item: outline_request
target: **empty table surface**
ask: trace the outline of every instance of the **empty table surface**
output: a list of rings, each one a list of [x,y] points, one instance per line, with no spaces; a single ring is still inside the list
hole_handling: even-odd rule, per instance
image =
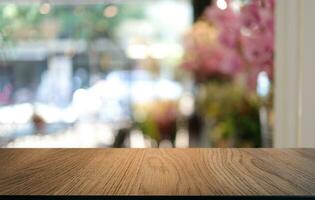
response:
[[[217,149],[195,148],[193,149],[0,149],[0,194],[5,195],[29,195],[67,195],[71,194],[78,195],[130,195],[226,195],[315,195],[315,149]]]

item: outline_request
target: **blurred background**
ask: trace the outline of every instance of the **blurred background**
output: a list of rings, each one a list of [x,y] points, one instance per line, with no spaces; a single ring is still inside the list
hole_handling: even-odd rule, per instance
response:
[[[134,148],[153,147],[271,147],[273,135],[274,43],[274,0],[154,0],[143,1],[137,0],[127,1],[83,0],[73,1],[61,0],[41,1],[22,0],[20,1],[0,1],[0,148],[31,147],[64,147],[68,148],[81,147],[130,147]]]

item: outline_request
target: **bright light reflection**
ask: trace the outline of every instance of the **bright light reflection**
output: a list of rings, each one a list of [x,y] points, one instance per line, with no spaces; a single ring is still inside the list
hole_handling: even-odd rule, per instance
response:
[[[146,102],[150,101],[154,99],[154,96],[153,83],[149,81],[138,81],[134,83],[133,82],[131,91],[132,93],[132,99],[136,102]]]
[[[89,148],[103,146],[108,147],[113,144],[114,140],[114,134],[112,130],[107,125],[100,123],[81,123],[76,125],[73,129],[69,129],[64,131],[61,131],[55,134],[41,135],[32,135],[19,138],[9,143],[6,147],[13,148]]]
[[[131,44],[127,49],[127,56],[132,59],[144,59],[148,56],[148,52],[147,47],[146,45],[138,44]]]
[[[239,0],[233,0],[230,5],[231,5],[232,10],[236,12],[239,12],[241,8],[242,4],[243,3]]]
[[[157,59],[161,59],[167,57],[168,53],[168,50],[166,46],[159,44],[152,44],[154,45],[150,45],[148,51],[148,55],[149,53],[150,57]]]
[[[13,18],[18,14],[18,10],[16,5],[14,4],[9,4],[5,6],[3,10],[3,17],[8,18]]]
[[[109,5],[111,6],[108,6],[105,8],[103,13],[105,17],[111,18],[112,17],[116,16],[118,12],[118,10],[117,6],[113,5]]]
[[[144,148],[146,147],[145,142],[144,136],[143,135],[140,131],[136,130],[132,130],[134,131],[131,131],[130,136],[130,147],[133,148]]]
[[[8,124],[15,123],[27,123],[30,119],[33,113],[33,109],[31,104],[27,103],[23,103],[25,104],[22,104],[10,106],[5,107],[0,109],[0,123]]]
[[[216,3],[218,8],[222,10],[225,10],[227,7],[227,2],[224,0],[217,0],[217,2]]]
[[[185,148],[189,147],[189,136],[188,131],[184,129],[180,129],[177,133],[176,135],[175,146],[178,148]]]
[[[41,14],[45,15],[49,13],[51,8],[51,5],[48,3],[43,3],[40,7],[40,9],[39,10]]]
[[[265,72],[260,72],[258,76],[257,83],[257,91],[258,95],[264,97],[268,95],[270,88],[270,81],[268,77],[268,74]]]
[[[53,106],[42,104],[36,104],[35,107],[36,114],[41,115],[39,116],[43,117],[44,121],[48,123],[55,123],[59,121],[60,121],[61,111],[59,108]]]
[[[170,99],[175,100],[179,98],[181,94],[182,90],[181,86],[177,83],[169,80],[161,80],[157,82],[156,89],[156,94],[159,98],[164,99]]]
[[[183,95],[179,101],[179,109],[180,111],[183,115],[188,116],[192,114],[194,110],[194,98],[192,94],[187,93]]]
[[[87,90],[83,89],[79,89],[75,91],[73,97],[73,104],[74,108],[79,116],[84,116],[98,112],[102,104],[102,103],[99,97],[98,96],[94,96]]]

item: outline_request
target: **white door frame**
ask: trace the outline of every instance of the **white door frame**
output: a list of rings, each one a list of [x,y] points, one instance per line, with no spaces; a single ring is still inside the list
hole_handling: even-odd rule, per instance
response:
[[[315,49],[315,0],[276,0],[276,36],[275,71],[275,120],[274,147],[315,147]]]

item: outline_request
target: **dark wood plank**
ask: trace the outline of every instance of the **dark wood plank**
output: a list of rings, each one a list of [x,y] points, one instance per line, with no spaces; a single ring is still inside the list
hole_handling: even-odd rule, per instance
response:
[[[212,195],[315,195],[315,149],[199,149],[194,149],[0,149],[0,194],[10,195],[11,194],[53,195],[86,194],[84,195],[128,194],[197,195],[201,194]]]

